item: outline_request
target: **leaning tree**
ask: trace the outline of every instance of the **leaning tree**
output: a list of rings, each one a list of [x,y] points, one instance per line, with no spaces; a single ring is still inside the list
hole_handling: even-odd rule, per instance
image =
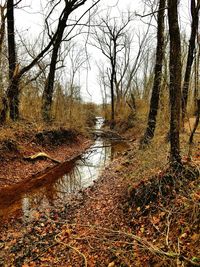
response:
[[[7,112],[10,118],[14,121],[19,118],[19,106],[20,82],[23,76],[35,66],[42,59],[48,54],[50,49],[52,48],[50,68],[48,78],[45,87],[43,97],[43,107],[44,113],[48,113],[50,109],[52,101],[53,89],[55,73],[58,52],[62,39],[64,31],[67,26],[66,22],[70,14],[81,6],[85,4],[89,0],[65,0],[51,1],[55,8],[50,11],[50,15],[54,11],[59,4],[64,2],[64,7],[62,7],[60,15],[57,21],[57,25],[51,35],[48,34],[50,38],[47,42],[35,57],[25,66],[20,66],[20,64],[17,64],[16,56],[15,37],[15,23],[14,10],[15,6],[19,4],[22,0],[19,0],[15,5],[14,0],[7,0],[7,23],[8,31],[7,29],[8,39],[8,50],[10,51],[8,56],[9,60],[9,82],[8,87],[2,100],[3,104],[2,109],[0,113],[0,122],[1,124],[5,123],[7,116]],[[97,0],[94,2],[92,2],[91,6],[76,20],[69,32],[73,34],[73,30],[83,16],[95,6],[101,0]]]
[[[149,112],[147,125],[145,133],[141,140],[141,147],[145,147],[144,146],[149,144],[151,140],[154,136],[154,133],[156,125],[156,120],[158,111],[160,94],[162,81],[162,69],[164,54],[164,20],[165,10],[166,0],[160,0],[159,5],[157,19],[157,39],[156,56],[156,60],[154,70],[154,79],[151,97],[150,103],[150,107]]]
[[[71,35],[70,35],[72,31],[77,25],[86,13],[94,7],[100,0],[95,1],[88,10],[82,14],[79,18],[74,24],[70,26],[69,32],[64,37],[65,29],[68,27],[67,22],[71,13],[77,9],[81,6],[85,4],[87,0],[72,0],[70,1],[64,0],[64,8],[58,22],[57,31],[56,29],[57,34],[53,43],[52,44],[53,49],[52,50],[49,71],[48,76],[45,85],[42,98],[42,113],[43,119],[48,122],[51,118],[51,111],[53,95],[54,90],[54,86],[56,67],[58,57],[60,48],[63,41],[71,40]],[[46,22],[49,35],[52,40],[52,37],[49,30],[48,20],[46,18]],[[59,3],[60,2],[56,3],[54,3],[53,7],[50,12],[50,15],[55,6],[56,4],[56,7]]]
[[[198,34],[199,19],[200,1],[198,0],[191,0],[191,6],[190,6],[192,22],[191,23],[191,31],[189,43],[188,48],[187,60],[184,78],[182,93],[182,122],[184,128],[184,121],[186,116],[188,97],[189,85],[190,81],[192,66],[195,56],[195,44]]]

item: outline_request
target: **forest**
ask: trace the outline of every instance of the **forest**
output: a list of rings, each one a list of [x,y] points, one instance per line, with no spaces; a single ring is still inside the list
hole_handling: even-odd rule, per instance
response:
[[[200,158],[200,33],[199,20],[200,0],[45,0],[41,1],[23,0],[0,0],[0,207],[0,267],[64,266],[69,267],[148,267],[181,267],[200,266],[200,180],[199,176]]]

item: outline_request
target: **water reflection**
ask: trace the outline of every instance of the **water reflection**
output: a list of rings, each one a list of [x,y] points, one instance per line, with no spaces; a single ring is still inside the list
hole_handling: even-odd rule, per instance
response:
[[[50,174],[41,181],[35,187],[35,184],[27,189],[21,191],[19,195],[14,194],[9,205],[9,200],[6,207],[6,204],[3,208],[0,204],[0,216],[4,209],[5,210],[8,211],[8,207],[15,206],[15,210],[20,210],[22,213],[25,220],[31,220],[33,215],[34,209],[45,210],[53,206],[57,205],[58,201],[62,203],[66,203],[74,193],[76,193],[82,189],[89,186],[93,184],[94,180],[98,178],[100,174],[105,167],[113,158],[118,152],[127,148],[127,144],[121,142],[117,142],[113,143],[111,141],[98,138],[88,151],[83,154],[82,158],[74,162],[70,162],[60,169],[55,172],[50,172]],[[100,129],[103,123],[103,119],[98,117],[95,129]]]
[[[73,168],[65,174],[59,177],[57,177],[56,181],[51,182],[35,191],[29,193],[22,197],[22,208],[25,219],[30,219],[32,215],[32,210],[36,207],[40,209],[45,209],[51,206],[55,206],[59,202],[67,203],[72,195],[84,188],[89,186],[93,184],[94,180],[96,180],[105,166],[110,160],[111,156],[111,145],[101,140],[97,140],[93,146],[85,153],[83,159],[78,160]]]

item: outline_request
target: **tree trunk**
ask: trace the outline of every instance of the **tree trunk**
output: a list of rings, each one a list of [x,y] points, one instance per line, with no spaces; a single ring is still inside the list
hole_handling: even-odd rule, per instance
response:
[[[6,121],[7,114],[8,108],[8,102],[6,98],[7,97],[2,97],[2,105],[3,107],[0,114],[0,125],[3,125]]]
[[[197,104],[196,117],[194,126],[189,139],[189,144],[191,145],[193,142],[193,138],[196,131],[199,123],[200,113],[200,99],[198,99],[196,100]]]
[[[63,18],[60,21],[58,27],[59,30],[58,31],[57,37],[53,45],[52,57],[51,58],[50,68],[48,76],[43,93],[42,100],[42,114],[44,121],[48,121],[47,122],[51,120],[51,110],[52,102],[54,87],[54,82],[56,67],[58,55],[58,53],[62,40],[64,31],[66,26],[66,22],[69,15],[68,8],[66,5]]]
[[[111,92],[111,124],[110,128],[112,129],[114,128],[115,120],[115,115],[114,100],[114,74],[112,69],[111,74],[110,80]]]
[[[7,93],[8,105],[10,114],[10,118],[15,121],[19,118],[19,83],[18,79],[14,79],[17,73],[16,54],[15,38],[14,19],[14,4],[13,0],[8,0],[7,3],[7,24],[8,44],[8,51],[9,71],[9,84],[6,95]]]
[[[53,45],[55,44],[56,40],[60,40],[58,36],[60,31],[59,25],[54,34],[49,42],[28,65],[17,71],[15,70],[16,60],[13,60],[12,69],[9,65],[9,73],[11,78],[11,70],[15,77],[14,79],[10,79],[10,82],[7,90],[7,94],[11,99],[12,97],[11,105],[15,105],[11,108],[9,103],[4,102],[7,101],[7,97],[3,97],[3,108],[0,115],[0,124],[6,121],[1,120],[2,118],[6,118],[5,114],[7,113],[8,108],[8,104],[9,104],[10,109],[12,114],[10,115],[13,117],[12,113],[13,115],[14,113],[14,119],[16,119],[20,116],[15,112],[18,112],[18,108],[19,100],[18,102],[19,94],[19,83],[22,76],[26,73],[34,66],[38,63],[38,62],[52,46]],[[7,6],[8,10],[8,41],[10,45],[14,47],[15,42],[10,40],[13,39],[14,41],[14,23],[13,4],[13,0],[8,0]],[[80,1],[76,0],[74,1],[65,1],[67,5],[67,8],[65,7],[60,16],[59,20],[58,25],[63,22],[63,18],[65,15],[65,10],[67,11],[68,15],[76,9],[84,4],[88,0],[82,0]],[[89,10],[97,4],[100,0],[97,0],[89,9]],[[8,50],[14,54],[16,58],[14,49],[10,49]],[[80,20],[82,16],[78,19]],[[50,78],[50,83],[52,79]],[[9,64],[10,66],[10,62],[9,60]],[[50,77],[52,77],[51,74]]]
[[[159,6],[158,17],[157,39],[156,57],[156,61],[154,71],[154,81],[151,98],[150,105],[150,111],[149,111],[147,127],[144,135],[142,139],[141,140],[141,145],[142,147],[149,144],[151,140],[154,136],[154,133],[156,125],[156,120],[159,104],[160,92],[161,88],[162,76],[162,68],[164,53],[164,17],[166,0],[160,0]]]
[[[169,24],[170,46],[170,63],[169,67],[170,73],[170,104],[171,108],[170,127],[170,164],[173,169],[176,169],[181,166],[180,145],[179,135],[180,127],[180,118],[181,96],[181,50],[180,33],[178,21],[178,12],[177,10],[178,0],[168,0],[168,18]]]
[[[8,100],[9,104],[9,108],[10,118],[11,120],[15,121],[19,119],[19,79],[14,77],[13,77],[12,81],[9,86],[8,88],[7,95]]]
[[[110,80],[111,90],[111,123],[110,128],[113,129],[115,125],[115,95],[114,88],[116,84],[116,64],[117,48],[116,37],[114,37],[113,40],[113,50],[110,56],[111,66],[111,76]]]
[[[3,55],[4,39],[5,35],[6,21],[6,16],[5,12],[6,8],[6,4],[2,5],[0,5],[0,66],[1,70],[3,68],[2,64],[3,60],[3,56],[1,55]],[[3,74],[2,76],[3,71],[1,71],[0,74],[0,96],[3,95]]]
[[[53,48],[51,60],[49,73],[48,76],[43,93],[42,100],[42,114],[44,121],[48,121],[47,122],[51,120],[51,111],[52,103],[54,88],[54,82],[56,67],[57,62],[58,54],[62,40],[65,28],[66,28],[66,24],[68,17],[73,11],[86,2],[86,0],[79,1],[75,0],[77,1],[65,1],[65,7],[63,12],[63,16],[59,21],[59,23],[57,29],[57,35],[54,42],[53,43]],[[92,7],[93,7],[97,2],[92,5]]]
[[[182,93],[182,123],[184,128],[184,122],[186,114],[187,108],[188,95],[190,78],[191,74],[191,70],[194,58],[195,45],[195,41],[197,36],[198,31],[199,15],[199,10],[200,6],[198,3],[196,7],[196,5],[195,0],[191,0],[191,11],[192,19],[191,28],[191,32],[188,50],[187,61],[185,73],[183,88]]]

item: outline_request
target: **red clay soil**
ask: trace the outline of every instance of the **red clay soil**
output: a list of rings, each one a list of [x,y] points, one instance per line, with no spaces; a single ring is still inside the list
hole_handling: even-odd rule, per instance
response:
[[[50,159],[46,158],[34,160],[27,160],[27,157],[34,155],[40,152],[44,152],[45,153],[52,158],[57,160],[62,163],[80,154],[87,149],[91,145],[91,141],[86,138],[82,135],[74,133],[74,137],[68,140],[61,140],[61,142],[58,142],[59,137],[50,143],[47,138],[44,140],[39,140],[34,136],[31,135],[28,139],[26,138],[18,137],[17,140],[9,140],[3,141],[1,146],[0,153],[0,188],[15,184],[24,180],[30,179],[32,177],[38,174],[44,172],[48,168],[52,168],[58,164]]]

